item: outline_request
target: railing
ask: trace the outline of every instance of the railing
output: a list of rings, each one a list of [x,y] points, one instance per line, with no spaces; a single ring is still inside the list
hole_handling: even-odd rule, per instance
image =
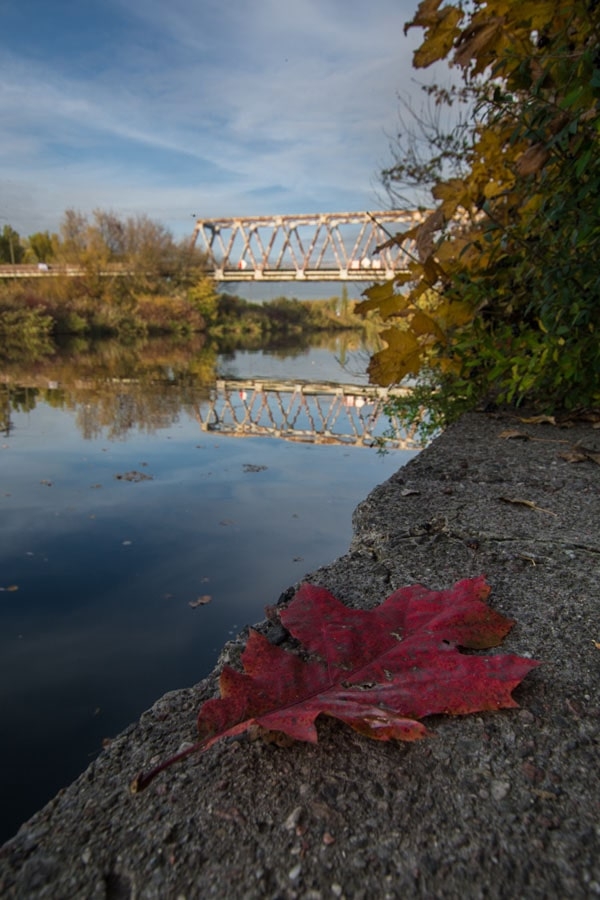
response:
[[[82,277],[90,273],[85,267],[76,265],[52,263],[40,263],[38,264],[22,264],[10,265],[4,264],[0,265],[0,278],[30,278],[53,277]],[[115,263],[106,265],[95,274],[105,277],[117,277],[132,274],[130,270],[122,264]]]

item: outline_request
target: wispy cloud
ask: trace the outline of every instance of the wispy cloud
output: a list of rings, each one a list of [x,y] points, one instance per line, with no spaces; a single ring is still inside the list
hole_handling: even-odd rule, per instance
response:
[[[388,160],[388,137],[397,127],[397,94],[411,85],[411,42],[403,37],[402,27],[414,4],[395,0],[378,0],[367,7],[352,0],[297,0],[290,5],[271,0],[219,2],[190,0],[109,0],[101,5],[91,0],[73,21],[67,13],[65,0],[47,11],[43,0],[34,0],[40,11],[40,27],[29,30],[26,44],[0,38],[5,47],[0,64],[0,120],[4,136],[0,149],[0,215],[27,234],[41,227],[55,229],[64,210],[70,206],[87,211],[95,207],[145,212],[180,232],[187,230],[190,212],[212,215],[351,209],[374,205],[377,172]],[[45,15],[65,46],[59,48],[42,26]]]

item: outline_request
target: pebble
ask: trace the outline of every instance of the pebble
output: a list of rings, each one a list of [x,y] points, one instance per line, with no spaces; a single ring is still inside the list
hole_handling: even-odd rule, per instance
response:
[[[302,814],[303,810],[302,806],[297,806],[288,816],[284,823],[284,828],[289,831],[295,830],[298,824]]]
[[[493,780],[491,787],[491,792],[493,799],[498,800],[502,800],[508,793],[510,789],[510,782],[502,780]]]
[[[298,864],[289,871],[288,876],[291,881],[297,881],[300,876],[302,869],[301,864]]]

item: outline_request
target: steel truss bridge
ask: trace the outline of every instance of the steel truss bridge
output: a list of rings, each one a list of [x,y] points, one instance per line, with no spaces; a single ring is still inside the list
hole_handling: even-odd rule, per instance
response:
[[[378,249],[393,236],[406,232],[425,218],[426,212],[388,211],[375,212],[331,213],[288,216],[262,216],[241,218],[197,219],[191,245],[198,246],[207,256],[216,281],[342,281],[351,280],[364,282],[391,279],[397,272],[405,270],[408,262],[415,249],[413,239],[408,239],[399,245]]]
[[[422,449],[413,432],[407,433],[396,419],[388,417],[384,410],[386,399],[411,393],[407,388],[391,389],[343,384],[302,382],[286,382],[263,380],[218,380],[211,394],[209,401],[195,407],[195,415],[202,430],[235,437],[264,436],[294,441],[321,444],[340,444],[371,447],[390,429],[394,436],[385,442],[392,449],[416,450]]]
[[[426,211],[388,211],[364,212],[197,219],[191,241],[191,247],[197,246],[205,253],[208,263],[207,273],[219,282],[269,281],[351,281],[370,282],[391,279],[396,273],[406,270],[407,264],[415,252],[415,243],[412,237],[391,246],[383,246],[392,237],[400,236],[425,219]],[[87,271],[81,265],[52,263],[0,265],[0,278],[84,277]],[[98,275],[105,277],[122,277],[133,274],[124,263],[110,263]]]

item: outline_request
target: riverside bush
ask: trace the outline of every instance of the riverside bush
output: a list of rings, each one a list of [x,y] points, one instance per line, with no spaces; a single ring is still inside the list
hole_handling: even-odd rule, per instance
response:
[[[423,0],[408,27],[424,28],[424,38],[413,59],[417,68],[445,59],[459,70],[471,105],[459,160],[448,155],[455,168],[451,176],[434,180],[432,193],[435,209],[408,235],[416,241],[416,254],[408,271],[389,284],[370,287],[359,311],[377,310],[388,326],[382,335],[388,346],[371,359],[369,371],[374,382],[390,385],[412,375],[418,384],[414,397],[401,408],[408,418],[417,416],[422,403],[430,410],[429,422],[444,425],[466,409],[488,403],[535,406],[544,412],[600,405],[600,5],[579,0],[568,5],[558,0],[540,0],[509,4],[501,0],[441,5],[439,0]],[[452,103],[455,95],[437,88],[429,90],[438,105]],[[385,178],[393,185],[395,174],[391,168]]]

